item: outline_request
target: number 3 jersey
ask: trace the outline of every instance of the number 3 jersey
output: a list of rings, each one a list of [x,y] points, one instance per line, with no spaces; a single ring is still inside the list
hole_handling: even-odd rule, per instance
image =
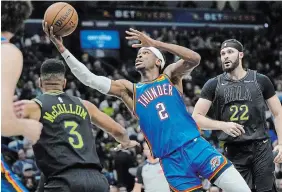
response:
[[[69,96],[63,92],[54,92],[52,93],[45,93],[33,100],[41,107],[41,116],[40,121],[43,125],[42,133],[39,140],[33,147],[37,165],[46,177],[57,174],[68,168],[92,168],[101,169],[100,163],[96,152],[95,139],[92,133],[92,126],[88,112],[78,97]]]
[[[147,83],[140,83],[134,84],[134,112],[139,120],[140,127],[151,150],[154,156],[161,158],[173,152],[177,149],[195,138],[201,135],[195,122],[189,113],[188,113],[181,94],[171,82],[168,76],[162,74],[154,81]]]

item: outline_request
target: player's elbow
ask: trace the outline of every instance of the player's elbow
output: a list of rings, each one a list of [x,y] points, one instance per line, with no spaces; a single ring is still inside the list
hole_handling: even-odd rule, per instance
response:
[[[194,67],[195,67],[200,64],[201,58],[201,57],[197,52],[193,52],[191,55],[183,59],[186,61],[190,61],[189,62],[185,62],[185,63],[189,63],[190,67],[192,65]]]
[[[199,114],[194,112],[192,113],[192,117],[194,120],[198,119]]]
[[[192,117],[199,126],[201,124],[201,120],[203,116],[199,113],[195,112],[197,113],[193,112]]]
[[[277,118],[281,118],[282,120],[282,107],[279,108],[279,109],[273,112],[273,115],[275,119]]]
[[[195,52],[193,58],[194,56],[193,62],[194,60],[195,66],[196,66],[200,64],[201,58],[200,54],[199,54]]]

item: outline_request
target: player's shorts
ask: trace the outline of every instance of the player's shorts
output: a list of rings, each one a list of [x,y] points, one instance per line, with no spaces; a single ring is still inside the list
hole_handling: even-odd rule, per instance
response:
[[[2,154],[1,156],[1,192],[28,192],[28,190],[22,183],[19,177],[14,173],[13,173],[8,165],[4,160],[4,158]]]
[[[273,162],[274,158],[273,156],[271,142],[269,139],[265,139],[265,140],[240,143],[233,143],[225,144],[224,147],[225,153],[228,159],[233,163],[235,167],[240,173],[246,181],[251,189],[256,189],[257,192],[269,191],[273,188],[274,182],[274,172],[275,166]]]
[[[175,151],[169,155],[161,159],[160,161],[164,171],[164,173],[170,186],[173,191],[183,191],[187,192],[194,191],[201,191],[202,187],[202,182],[199,176],[203,177],[210,180],[212,182],[218,178],[222,172],[232,165],[228,160],[204,139],[202,137],[198,137],[179,148]]]
[[[95,169],[81,169],[75,168],[77,169],[70,169],[63,172],[55,176],[49,177],[46,182],[44,186],[44,192],[88,192],[92,191],[99,192],[109,192],[109,185],[107,180],[105,176],[99,171]]]

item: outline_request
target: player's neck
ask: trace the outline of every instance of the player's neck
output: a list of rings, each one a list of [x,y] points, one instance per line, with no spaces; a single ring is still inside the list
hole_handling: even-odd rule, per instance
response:
[[[6,41],[10,41],[10,40],[13,36],[13,34],[9,32],[1,32],[1,37],[2,37],[6,39],[8,40]]]
[[[141,82],[152,81],[154,80],[160,75],[158,71],[155,71],[154,69],[152,70],[145,70],[141,72],[140,71],[141,77]]]
[[[233,72],[228,73],[228,77],[233,80],[239,80],[245,77],[247,73],[246,69],[245,71],[241,66],[238,66],[237,68],[232,71]]]
[[[63,92],[62,88],[60,87],[49,87],[47,88],[43,88],[43,90],[41,90],[45,93],[46,92]]]

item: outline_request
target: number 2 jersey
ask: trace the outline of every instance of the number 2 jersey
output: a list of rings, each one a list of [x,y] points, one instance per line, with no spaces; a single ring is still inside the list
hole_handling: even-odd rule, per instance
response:
[[[37,165],[47,178],[48,177],[70,168],[94,168],[100,170],[101,168],[99,159],[96,150],[95,139],[92,133],[92,127],[89,114],[79,98],[70,96],[63,92],[55,92],[51,93],[45,93],[33,100],[41,107],[41,116],[40,121],[43,125],[42,133],[39,140],[33,147]]]
[[[139,120],[140,127],[151,150],[154,156],[161,158],[173,152],[182,146],[200,135],[197,125],[189,113],[188,113],[181,94],[171,82],[168,76],[162,74],[155,80],[148,83],[140,83],[134,84],[134,112]]]

